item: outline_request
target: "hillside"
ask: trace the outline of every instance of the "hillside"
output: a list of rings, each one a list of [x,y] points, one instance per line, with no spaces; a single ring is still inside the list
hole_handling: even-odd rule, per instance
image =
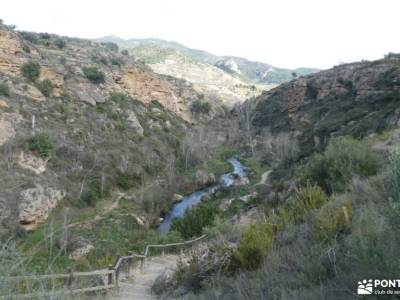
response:
[[[278,85],[289,81],[297,77],[303,76],[318,72],[318,69],[304,68],[299,68],[291,70],[289,69],[279,68],[266,63],[250,61],[244,58],[228,56],[224,56],[214,64],[216,66],[227,72],[246,79],[258,84],[273,84]]]
[[[125,49],[129,49],[136,48],[140,46],[147,48],[156,47],[164,50],[167,49],[173,49],[197,61],[220,67],[226,71],[231,72],[230,68],[226,68],[226,63],[232,62],[238,66],[236,75],[241,75],[244,80],[250,80],[251,82],[269,85],[274,84],[280,84],[289,81],[293,79],[292,73],[295,72],[299,76],[308,75],[319,71],[318,69],[306,68],[298,68],[293,70],[276,67],[266,63],[260,62],[250,61],[244,58],[229,56],[218,56],[206,51],[189,48],[179,43],[167,41],[160,39],[130,39],[126,40],[115,36],[108,36],[96,39],[101,42],[113,42]]]
[[[121,48],[128,49],[132,55],[150,66],[156,73],[165,74],[184,79],[192,83],[199,92],[205,94],[210,97],[215,101],[219,99],[231,106],[233,104],[258,95],[263,90],[267,90],[279,84],[289,81],[293,79],[293,71],[298,76],[307,75],[315,72],[319,70],[303,68],[292,70],[278,68],[265,63],[257,62],[253,62],[243,58],[224,56],[220,57],[201,50],[192,49],[178,43],[166,41],[158,39],[132,39],[126,40],[113,36],[107,36],[96,40],[102,42],[112,42],[118,44]]]
[[[398,56],[392,55],[384,59],[372,62],[362,62],[343,65],[289,82],[263,94],[252,102],[252,123],[257,131],[268,127],[272,133],[291,132],[297,136],[302,147],[309,150],[315,147],[325,147],[330,137],[341,135],[351,135],[358,138],[364,137],[376,132],[380,132],[397,124],[399,112],[398,108],[400,85],[400,60]]]
[[[242,102],[247,99],[253,97],[258,96],[263,90],[271,88],[272,86],[254,84],[250,82],[242,80],[241,78],[233,76],[214,66],[194,59],[172,48],[161,48],[154,46],[142,45],[130,50],[131,55],[150,66],[156,73],[169,75],[186,80],[193,84],[193,88],[217,106],[222,103],[226,105],[231,106],[238,102]]]
[[[219,57],[206,51],[189,48],[179,43],[155,38],[141,39],[130,39],[126,40],[116,36],[110,35],[112,36],[107,36],[96,39],[97,41],[102,42],[111,42],[115,43],[125,49],[135,48],[140,46],[149,47],[149,48],[154,47],[164,49],[173,49],[187,56],[199,61],[213,65],[220,59]]]
[[[46,290],[49,282],[41,286],[9,285],[5,276],[63,273],[70,267],[77,271],[101,270],[114,261],[116,253],[141,252],[148,243],[168,243],[182,241],[183,237],[176,230],[162,236],[157,229],[174,204],[190,193],[218,182],[219,176],[230,171],[231,167],[226,160],[234,151],[225,130],[225,123],[201,122],[202,117],[211,118],[202,96],[187,81],[169,76],[157,74],[148,67],[125,53],[121,53],[115,44],[100,44],[90,41],[59,36],[46,33],[20,32],[0,23],[0,149],[2,156],[0,163],[0,213],[1,267],[0,290],[2,294]],[[87,287],[94,283],[75,281]],[[60,286],[65,282],[61,281],[54,284]]]
[[[70,211],[71,222],[84,214],[96,214],[96,205],[105,199],[117,200],[125,190],[150,187],[158,193],[150,201],[160,201],[158,205],[148,210],[149,216],[156,212],[154,220],[149,217],[148,222],[158,221],[159,212],[169,205],[171,186],[165,180],[167,166],[169,166],[168,176],[175,176],[175,168],[181,166],[181,145],[191,125],[190,103],[200,98],[189,82],[154,73],[150,68],[128,56],[120,54],[113,44],[100,45],[90,41],[56,36],[45,33],[17,32],[5,25],[0,25],[0,145],[3,157],[0,163],[0,234],[18,231],[21,226],[28,231],[38,228],[52,215]],[[142,201],[136,200],[124,206],[141,206]],[[134,211],[146,216],[142,208]],[[179,186],[180,178],[172,183]],[[131,222],[136,222],[133,216]]]

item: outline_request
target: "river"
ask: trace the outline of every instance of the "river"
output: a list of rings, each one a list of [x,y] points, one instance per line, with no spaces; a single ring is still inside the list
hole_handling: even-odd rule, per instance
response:
[[[233,171],[222,175],[219,179],[219,183],[213,185],[197,191],[182,198],[182,201],[173,205],[173,206],[160,225],[158,229],[159,233],[164,234],[168,233],[170,229],[173,219],[183,217],[187,209],[193,207],[197,205],[201,202],[203,197],[208,194],[213,194],[221,188],[226,187],[233,185],[235,179],[243,177],[246,175],[243,167],[241,163],[235,158],[233,157],[228,159],[228,162],[232,165]]]

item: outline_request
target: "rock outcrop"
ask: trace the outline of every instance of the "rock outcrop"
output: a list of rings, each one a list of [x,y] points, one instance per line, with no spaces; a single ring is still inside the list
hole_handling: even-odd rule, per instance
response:
[[[22,121],[22,117],[20,114],[14,113],[4,113],[0,115],[0,146],[1,146],[11,139],[15,137],[16,129],[16,125]]]
[[[17,156],[16,160],[19,166],[23,168],[31,171],[38,175],[46,171],[46,167],[48,160],[49,159],[43,159],[29,153],[25,153],[24,151],[21,151],[19,155]]]
[[[49,187],[44,187],[39,184],[35,187],[24,190],[19,194],[21,199],[19,207],[19,222],[22,227],[27,230],[31,230],[35,229],[38,225],[44,222],[48,217],[50,213],[65,196],[66,195],[65,191],[56,189]]]
[[[94,247],[90,241],[89,240],[79,236],[74,238],[69,242],[68,249],[69,253],[70,251],[69,258],[76,261],[87,256]]]
[[[196,171],[196,182],[198,186],[206,186],[212,184],[216,182],[216,178],[215,175],[204,170],[200,170],[200,169]]]
[[[137,117],[133,111],[128,111],[127,114],[127,118],[128,126],[135,130],[139,135],[143,136],[144,130],[139,121]]]

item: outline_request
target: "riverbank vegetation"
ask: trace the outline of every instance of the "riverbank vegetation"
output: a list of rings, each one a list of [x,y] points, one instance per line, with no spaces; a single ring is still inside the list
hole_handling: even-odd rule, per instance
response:
[[[206,231],[211,233],[214,237],[207,250],[201,252],[181,267],[178,284],[169,295],[184,295],[185,299],[335,299],[351,299],[356,291],[356,284],[362,278],[378,278],[384,276],[396,276],[399,266],[390,262],[396,261],[396,250],[400,245],[396,237],[400,232],[399,220],[400,152],[393,147],[377,150],[376,145],[391,145],[397,143],[396,133],[388,131],[385,135],[373,136],[360,141],[350,137],[340,137],[332,139],[324,151],[296,160],[283,160],[273,168],[268,182],[257,187],[257,194],[252,205],[263,211],[264,217],[254,224],[243,229],[231,225],[229,229],[220,225],[220,217]],[[186,270],[197,270],[195,278]],[[269,161],[264,155],[258,154],[262,161]],[[215,267],[207,269],[212,260]],[[238,211],[245,211],[250,208],[243,207]]]

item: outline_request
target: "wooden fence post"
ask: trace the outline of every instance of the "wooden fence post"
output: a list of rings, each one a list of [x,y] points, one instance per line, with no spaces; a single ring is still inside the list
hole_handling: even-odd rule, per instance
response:
[[[72,292],[73,286],[73,271],[71,267],[69,267],[68,270],[69,276],[67,282],[67,287],[70,292]]]
[[[132,262],[132,255],[133,255],[132,251],[129,251],[128,254],[129,258],[127,260],[127,269],[128,279],[130,276],[130,274]]]
[[[113,277],[113,273],[109,273],[108,276],[108,285],[112,285]],[[114,269],[112,265],[110,264],[109,263],[108,270],[113,271]]]
[[[118,253],[116,257],[115,268],[115,274],[116,284],[118,287],[119,277],[120,267],[120,263],[121,255],[119,254]]]
[[[165,248],[163,246],[162,251],[162,256],[165,256]]]
[[[142,274],[144,271],[144,262],[145,258],[143,257],[142,256],[141,261],[140,268]]]

